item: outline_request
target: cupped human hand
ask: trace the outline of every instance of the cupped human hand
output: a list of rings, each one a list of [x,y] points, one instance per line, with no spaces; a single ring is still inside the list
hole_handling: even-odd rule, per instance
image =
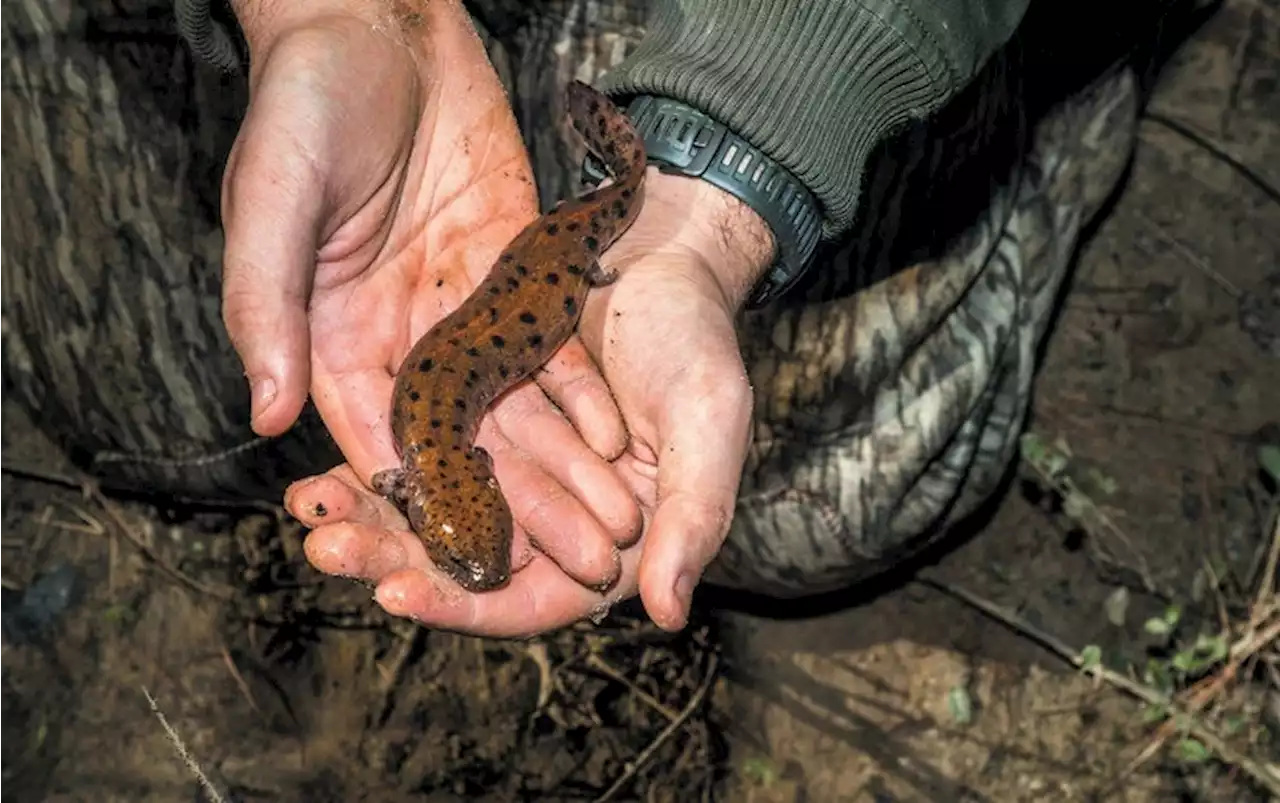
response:
[[[224,174],[223,218],[226,235],[223,286],[224,319],[251,386],[253,428],[262,435],[279,434],[293,424],[309,394],[348,462],[344,475],[366,484],[375,471],[399,464],[388,421],[394,372],[419,335],[464,300],[512,237],[537,213],[530,165],[505,93],[458,2],[432,3],[411,20],[388,15],[386,4],[338,0],[301,4],[245,1],[236,5],[251,51],[251,103]],[[538,379],[507,395],[483,420],[479,443],[491,453],[517,522],[517,548],[527,552],[530,537],[578,582],[607,583],[617,578],[615,546],[635,539],[642,519],[630,489],[606,461],[623,450],[627,435],[607,386],[581,342],[575,338],[558,352]]]
[[[616,283],[591,292],[579,330],[601,365],[629,428],[629,448],[613,465],[640,502],[645,517],[642,538],[621,548],[619,581],[604,590],[578,582],[536,549],[528,552],[506,587],[479,593],[466,592],[430,564],[421,543],[392,506],[366,489],[347,467],[295,484],[285,496],[288,509],[312,529],[305,544],[309,560],[321,570],[375,584],[375,599],[386,611],[438,628],[496,637],[521,637],[551,630],[603,612],[613,603],[639,593],[650,617],[662,627],[676,631],[687,622],[692,591],[728,533],[751,432],[752,394],[733,325],[744,296],[772,257],[772,242],[766,225],[753,213],[716,188],[697,180],[663,175],[650,168],[645,205],[633,227],[601,258],[606,268],[620,271]]]

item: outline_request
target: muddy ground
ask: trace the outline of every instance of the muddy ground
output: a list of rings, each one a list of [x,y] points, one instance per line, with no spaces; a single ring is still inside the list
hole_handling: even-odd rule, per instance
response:
[[[167,801],[207,799],[148,702],[147,693],[225,801],[593,800],[620,779],[615,800],[868,801],[1268,800],[1238,767],[1164,750],[1123,776],[1152,733],[1135,699],[1080,673],[1033,639],[1026,628],[1040,628],[1072,650],[1098,644],[1107,665],[1120,670],[1169,656],[1142,623],[1175,602],[1186,610],[1178,638],[1241,616],[1262,562],[1266,498],[1256,459],[1260,444],[1280,442],[1280,331],[1280,142],[1280,5],[1273,0],[1230,0],[1164,68],[1128,184],[1084,250],[1040,379],[1031,432],[1071,449],[1073,474],[1102,514],[1058,504],[1028,464],[959,543],[914,579],[879,585],[852,609],[785,621],[706,609],[684,635],[666,638],[623,609],[607,622],[527,643],[488,642],[420,630],[377,613],[365,588],[311,572],[303,559],[299,526],[265,511],[162,511],[6,471],[3,482],[3,571],[6,617],[35,581],[70,602],[55,622],[5,631],[3,665],[4,801]],[[1235,702],[1246,715],[1230,744],[1245,754],[1280,764],[1280,691],[1255,681],[1240,683]],[[43,445],[7,403],[4,412],[4,464],[40,465]],[[1013,612],[1013,626],[960,601],[966,594]]]

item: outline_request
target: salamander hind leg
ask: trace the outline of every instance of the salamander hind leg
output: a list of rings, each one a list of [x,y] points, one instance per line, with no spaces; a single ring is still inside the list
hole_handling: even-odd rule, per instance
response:
[[[586,280],[594,287],[602,287],[612,284],[618,277],[618,270],[612,270],[606,271],[597,261],[593,261],[586,271],[585,276]]]

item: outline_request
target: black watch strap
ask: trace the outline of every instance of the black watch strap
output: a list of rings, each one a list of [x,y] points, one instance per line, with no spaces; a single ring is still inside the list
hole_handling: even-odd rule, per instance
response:
[[[702,178],[741,200],[763,218],[772,230],[777,250],[776,260],[747,298],[748,308],[759,308],[784,293],[806,272],[820,241],[822,222],[819,205],[812,193],[790,172],[707,115],[687,105],[668,98],[640,94],[631,103],[626,111],[645,143],[648,161],[664,172]],[[602,164],[589,154],[583,166],[583,181],[594,186],[607,176]]]

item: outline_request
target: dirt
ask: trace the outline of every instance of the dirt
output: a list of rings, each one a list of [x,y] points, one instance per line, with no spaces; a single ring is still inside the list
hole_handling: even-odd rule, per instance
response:
[[[3,659],[4,800],[169,801],[204,797],[146,695],[225,799],[240,801],[592,800],[622,777],[616,799],[784,801],[1265,800],[1240,773],[1215,762],[1188,763],[1165,751],[1122,776],[1151,733],[1135,700],[1080,674],[1030,637],[960,602],[957,594],[976,594],[1076,649],[1098,644],[1109,667],[1140,666],[1153,653],[1142,622],[1174,603],[1213,622],[1205,567],[1242,595],[1263,543],[1256,455],[1262,441],[1280,442],[1280,200],[1223,158],[1225,152],[1273,187],[1280,186],[1280,5],[1230,0],[1164,68],[1123,194],[1084,248],[1042,371],[1030,430],[1113,480],[1114,492],[1095,499],[1113,527],[1083,529],[1047,496],[1025,467],[957,545],[914,579],[875,589],[852,607],[787,621],[709,609],[681,636],[665,637],[629,608],[605,622],[526,642],[489,642],[416,628],[378,613],[366,588],[312,572],[301,553],[301,529],[264,511],[164,511],[6,472],[2,489],[5,604],[42,576],[75,578],[68,605],[51,625],[6,634]],[[48,448],[6,403],[3,448],[34,465]],[[1280,724],[1261,732],[1246,749],[1280,754]],[[1117,589],[1126,590],[1128,606],[1116,614]]]

